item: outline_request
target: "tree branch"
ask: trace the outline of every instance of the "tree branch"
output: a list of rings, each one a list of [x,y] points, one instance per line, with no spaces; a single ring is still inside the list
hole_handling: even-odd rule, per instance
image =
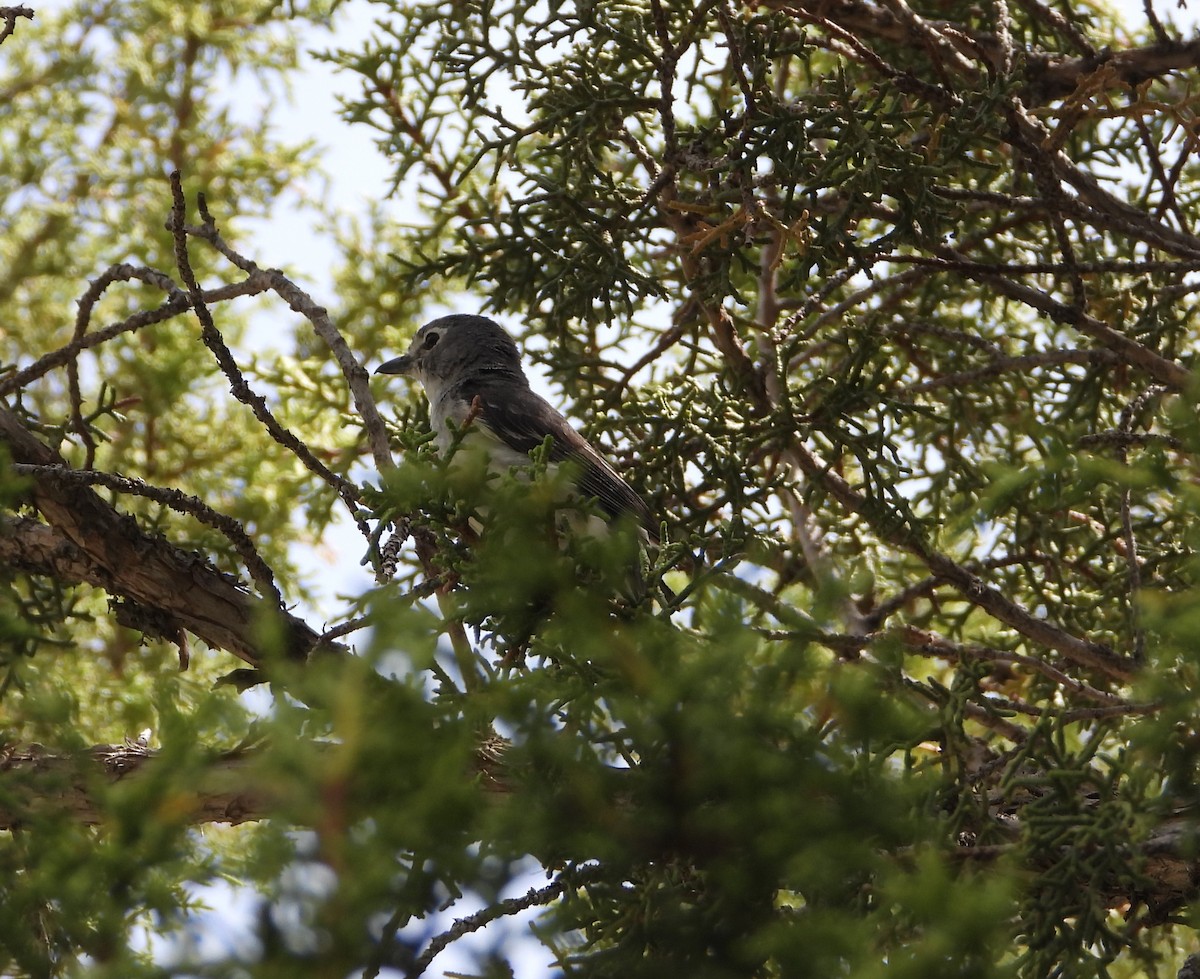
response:
[[[69,364],[84,350],[103,344],[119,335],[136,331],[186,312],[191,308],[190,298],[180,290],[175,290],[167,300],[153,309],[143,311],[91,333],[78,332],[71,342],[44,355],[27,367],[13,373],[0,382],[0,398],[7,396],[57,368]],[[270,287],[264,275],[251,275],[241,282],[204,291],[202,295],[205,303],[213,303],[239,297],[260,294]],[[81,299],[80,317],[84,314],[86,302],[113,281],[127,281],[131,279],[142,279],[144,273],[153,273],[153,271],[123,264],[112,267],[95,280]],[[85,310],[90,316],[90,305]]]
[[[254,280],[265,277],[270,286],[293,310],[306,318],[320,338],[326,343],[346,378],[356,410],[362,419],[369,447],[377,468],[382,472],[393,468],[386,427],[369,389],[369,374],[354,355],[349,345],[334,325],[326,309],[276,269],[262,270],[255,263],[236,252],[223,240],[209,211],[204,196],[199,194],[198,207],[203,223],[200,228],[187,228],[187,233],[206,240],[229,261]]]
[[[139,742],[128,741],[122,745],[102,744],[78,753],[57,753],[37,744],[10,746],[0,751],[0,831],[16,830],[36,817],[49,814],[67,815],[88,826],[105,822],[104,789],[119,782],[130,782],[148,777],[156,764],[156,753]],[[206,766],[202,775],[191,784],[185,818],[188,823],[239,823],[266,818],[276,800],[272,800],[262,780],[252,772],[253,754],[241,749],[219,755]]]
[[[180,171],[170,173],[173,203],[169,229],[174,237],[176,262],[187,289],[192,307],[202,327],[201,337],[229,382],[231,392],[237,400],[247,405],[275,441],[296,456],[305,467],[335,489],[351,514],[356,512],[359,495],[357,487],[325,466],[304,443],[278,421],[264,398],[250,388],[217,327],[192,269],[187,248],[188,230],[185,225],[185,202]]]
[[[66,815],[85,825],[99,825],[107,821],[107,794],[114,785],[156,777],[161,755],[138,740],[118,744],[102,744],[76,753],[57,752],[38,744],[11,745],[0,749],[0,831],[13,831],[42,815]],[[1134,902],[1142,902],[1159,910],[1174,908],[1195,896],[1200,870],[1195,844],[1200,828],[1200,815],[1191,809],[1175,807],[1142,841],[1129,843],[1130,857],[1144,858],[1139,876],[1128,881],[1095,881],[1108,908]],[[189,825],[216,823],[238,824],[279,815],[285,790],[261,777],[259,748],[242,748],[216,754],[189,780],[187,795],[175,797],[177,818]],[[495,739],[482,744],[462,776],[482,790],[485,799],[501,799],[514,790]],[[973,846],[963,843],[949,851],[962,859],[986,860],[1011,851],[1016,844]],[[1009,801],[1001,824],[1010,837],[1020,822],[1021,811]],[[481,912],[482,918],[469,917],[457,931],[468,932],[492,912]],[[626,769],[613,769],[613,779],[628,779],[634,774]],[[619,791],[623,808],[635,805],[631,797]],[[503,914],[517,905],[503,902],[495,906]],[[313,746],[315,750],[336,750],[334,745]],[[443,946],[437,940],[429,947],[439,952]],[[1136,881],[1137,893],[1131,893],[1131,881]],[[523,905],[530,897],[513,899]]]
[[[157,777],[156,769],[162,765],[159,752],[148,748],[144,742],[127,740],[124,744],[102,744],[77,752],[56,751],[36,743],[0,745],[0,831],[11,831],[42,815],[66,815],[85,825],[98,825],[106,821],[106,789],[116,784]],[[262,747],[242,747],[213,755],[187,783],[188,798],[181,800],[178,818],[189,824],[223,823],[238,824],[279,815],[284,790],[262,777],[261,762]],[[503,768],[501,738],[484,740],[463,773],[464,780],[471,781],[487,795],[506,794],[512,790]],[[325,743],[310,745],[314,752],[336,750],[336,745]]]
[[[39,476],[62,480],[79,485],[100,485],[115,491],[150,499],[178,512],[188,514],[201,523],[220,531],[234,547],[251,577],[258,586],[260,595],[281,607],[284,603],[271,569],[258,553],[252,540],[238,521],[214,510],[201,500],[176,489],[152,486],[139,479],[112,473],[83,469],[29,466],[25,464],[17,464],[12,468],[18,475]]]
[[[1001,35],[968,28],[956,22],[915,17],[902,3],[879,4],[853,0],[751,0],[750,6],[779,10],[813,23],[815,17],[826,20],[860,40],[870,39],[917,50],[940,52],[939,66],[966,76],[976,73],[978,63],[995,72],[1003,69],[1007,51]],[[1078,57],[1034,50],[1024,51],[1018,62],[1028,104],[1040,104],[1071,95],[1087,77],[1102,71],[1107,90],[1125,89],[1176,71],[1200,67],[1200,39],[1184,42],[1166,39],[1147,46],[1089,53]]]
[[[167,541],[144,533],[132,518],[116,510],[89,487],[60,477],[68,469],[65,459],[30,433],[15,413],[0,406],[0,437],[14,462],[34,467],[28,499],[51,526],[44,532],[31,531],[28,520],[0,526],[17,532],[0,536],[0,554],[10,553],[17,565],[75,582],[84,581],[154,611],[213,646],[228,651],[256,667],[264,662],[259,625],[267,616],[282,620],[285,652],[288,657],[303,660],[318,646],[319,635],[302,620],[285,612],[277,603],[248,593],[237,579],[216,569],[201,555],[178,548]]]
[[[0,20],[4,20],[4,26],[0,33],[0,45],[15,31],[17,18],[33,19],[35,10],[26,6],[6,6],[0,8]]]

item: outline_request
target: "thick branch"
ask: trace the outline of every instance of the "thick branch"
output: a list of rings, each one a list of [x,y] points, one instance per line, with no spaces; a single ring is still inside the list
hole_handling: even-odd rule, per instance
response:
[[[25,5],[0,7],[0,20],[4,21],[4,26],[0,33],[0,45],[14,32],[18,18],[32,19],[35,11]]]
[[[106,792],[114,785],[158,776],[159,754],[140,742],[128,741],[123,744],[102,744],[80,752],[57,752],[39,744],[0,746],[0,831],[10,831],[46,814],[67,815],[86,825],[100,825],[106,818]],[[279,815],[284,789],[279,783],[261,777],[261,748],[241,748],[212,756],[199,773],[189,774],[186,799],[178,796],[179,787],[173,787],[173,804],[178,801],[177,818],[189,824],[220,823],[238,824]],[[503,771],[503,742],[496,737],[482,743],[462,776],[490,795],[511,791]],[[336,744],[312,745],[315,752],[336,750]]]
[[[154,765],[156,753],[135,741],[120,745],[98,745],[78,754],[56,753],[36,744],[13,747],[0,752],[0,831],[16,829],[41,815],[66,814],[88,826],[105,822],[105,790],[113,784],[147,777]],[[253,757],[248,751],[235,751],[218,756],[207,765],[202,775],[189,784],[189,804],[179,817],[190,823],[238,823],[265,818],[271,812],[271,801],[262,780],[251,771]]]
[[[300,619],[290,615],[274,603],[248,593],[236,579],[215,569],[203,556],[177,548],[164,539],[145,534],[132,518],[119,512],[88,487],[46,474],[32,477],[28,499],[50,526],[49,533],[30,531],[27,520],[8,525],[21,533],[0,541],[0,555],[20,548],[22,543],[37,544],[12,563],[32,571],[38,570],[74,584],[82,580],[156,612],[214,647],[221,648],[256,666],[263,662],[259,624],[267,616],[283,620],[287,656],[304,659],[318,644],[319,635]],[[14,413],[0,406],[0,437],[14,462],[41,467],[67,468],[62,456],[31,434]]]
[[[159,754],[136,741],[118,745],[99,745],[78,753],[55,752],[36,744],[16,745],[0,751],[0,832],[16,829],[43,815],[68,815],[88,826],[106,822],[107,796],[114,786],[156,776]],[[221,823],[237,824],[279,815],[287,788],[261,776],[260,749],[242,748],[213,756],[199,773],[190,774],[186,797],[173,788],[172,813],[186,824]],[[1174,908],[1195,896],[1200,871],[1195,845],[1200,826],[1193,811],[1176,811],[1149,833],[1145,841],[1130,845],[1145,860],[1133,894],[1128,880],[1098,882],[1108,907],[1139,901],[1161,910]],[[500,799],[514,790],[505,768],[500,738],[483,743],[462,775],[491,798]],[[993,846],[961,846],[952,852],[966,860],[988,860],[1011,851],[1018,843]],[[1019,824],[1020,812],[1007,812],[1004,824],[1010,831]],[[629,770],[612,770],[614,780],[620,781],[633,775]],[[620,806],[635,806],[633,797],[622,792]],[[320,750],[337,751],[336,745],[324,745]]]
[[[273,572],[257,551],[252,540],[240,523],[227,515],[214,510],[201,500],[176,489],[152,486],[136,478],[88,469],[70,469],[59,467],[39,467],[17,463],[13,468],[17,474],[65,481],[78,486],[103,486],[116,491],[144,497],[191,516],[198,521],[223,533],[238,554],[262,596],[277,606],[283,606],[283,599],[274,580]]]

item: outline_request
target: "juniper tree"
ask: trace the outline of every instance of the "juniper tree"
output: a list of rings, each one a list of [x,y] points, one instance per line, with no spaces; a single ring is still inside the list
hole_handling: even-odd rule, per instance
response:
[[[374,129],[416,223],[347,226],[336,298],[309,295],[238,244],[237,221],[261,199],[228,182],[246,148],[191,133],[126,152],[129,173],[166,159],[187,179],[135,183],[103,199],[169,218],[165,230],[127,235],[111,258],[144,253],[145,268],[104,269],[109,255],[56,236],[125,225],[108,213],[44,232],[91,268],[14,271],[3,305],[9,319],[0,436],[13,463],[6,489],[8,771],[0,782],[13,913],[0,916],[14,971],[134,970],[137,928],[169,934],[188,923],[194,884],[228,874],[254,906],[255,952],[190,968],[215,974],[418,974],[439,968],[441,952],[492,921],[523,913],[567,975],[1173,975],[1193,943],[1188,907],[1194,893],[1196,416],[1191,344],[1197,263],[1194,80],[1200,52],[1150,4],[1144,37],[1127,36],[1104,10],[1071,3],[727,3],[493,4],[374,3],[379,25],[367,46],[327,55],[362,80],[346,118]],[[544,448],[522,478],[472,479],[430,447],[423,399],[375,401],[364,374],[446,304],[503,317],[570,416],[614,459],[663,522],[650,574],[671,588],[636,602],[603,585],[629,542],[556,535]],[[323,535],[371,565],[377,585],[346,600],[336,623],[307,622],[288,545]],[[268,364],[225,342],[238,292],[296,311],[294,350]],[[170,34],[181,50],[221,51],[223,33],[196,21]],[[478,972],[507,975],[522,943],[510,937],[479,953]],[[81,761],[76,750],[146,726],[150,743],[109,744]],[[5,135],[45,123],[15,98]],[[39,35],[21,26],[3,47],[36,56]],[[17,172],[32,135],[10,141],[4,172]],[[102,295],[112,329],[90,312]]]

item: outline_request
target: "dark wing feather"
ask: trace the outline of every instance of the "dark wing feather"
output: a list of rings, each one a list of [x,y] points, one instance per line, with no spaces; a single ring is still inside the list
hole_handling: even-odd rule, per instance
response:
[[[602,510],[612,519],[628,512],[635,517],[654,542],[658,540],[657,527],[647,504],[591,445],[573,429],[568,421],[528,387],[515,384],[508,377],[502,385],[488,383],[489,379],[474,378],[461,385],[461,393],[467,402],[480,404],[479,418],[498,438],[517,451],[527,453],[542,445],[547,435],[554,437],[549,458],[556,462],[568,461],[580,470],[578,485],[582,495],[596,498]],[[503,389],[503,399],[496,396],[497,389]]]

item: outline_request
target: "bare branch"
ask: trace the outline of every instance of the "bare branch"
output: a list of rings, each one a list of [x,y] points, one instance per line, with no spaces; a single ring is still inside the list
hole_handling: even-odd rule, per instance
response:
[[[154,269],[121,264],[111,267],[91,283],[84,295],[79,301],[72,345],[78,344],[86,332],[94,306],[108,286],[115,282],[136,279],[166,291],[171,298],[181,295],[178,287],[168,276]],[[83,417],[77,358],[72,358],[67,362],[68,384],[72,427],[85,448],[85,458],[82,469],[91,469],[94,464],[96,446],[89,427]]]
[[[0,8],[0,17],[4,22],[4,26],[0,34],[0,45],[15,31],[17,18],[33,19],[35,13],[32,8],[25,6],[6,6]]]
[[[190,307],[190,301],[185,293],[177,289],[168,300],[154,309],[138,313],[95,332],[80,335],[69,343],[43,356],[30,366],[15,372],[0,382],[0,399],[11,394],[57,368],[68,364],[83,351],[102,344],[124,333],[131,333],[187,312]],[[244,296],[260,294],[270,288],[266,278],[251,276],[241,282],[204,291],[203,298],[207,304]],[[122,265],[109,270],[101,278],[112,275],[111,281],[140,278],[137,267]]]
[[[362,419],[376,468],[383,472],[393,467],[385,424],[369,389],[369,374],[354,356],[348,344],[329,318],[328,312],[278,270],[262,270],[253,262],[231,249],[220,236],[202,194],[197,204],[205,224],[199,229],[188,229],[188,233],[206,240],[234,265],[252,277],[265,276],[272,290],[285,300],[292,310],[304,316],[312,325],[316,333],[329,347],[347,380],[356,409]]]
[[[0,440],[6,444],[13,462],[34,467],[29,499],[53,528],[53,538],[25,530],[15,544],[35,542],[38,550],[22,553],[9,537],[0,537],[0,554],[7,552],[26,562],[27,569],[44,573],[69,570],[74,581],[84,581],[160,613],[214,647],[224,649],[257,667],[264,662],[259,621],[263,616],[282,618],[285,656],[302,660],[319,647],[319,635],[300,619],[285,613],[276,603],[248,594],[235,579],[213,568],[203,556],[177,548],[163,539],[145,534],[132,519],[113,508],[88,487],[66,483],[53,472],[67,470],[66,460],[31,434],[15,413],[0,407]]]
[[[276,441],[295,455],[308,469],[334,488],[352,514],[356,514],[359,495],[357,487],[332,471],[316,458],[310,449],[276,419],[264,399],[250,388],[215,324],[193,272],[187,250],[187,229],[184,222],[185,206],[180,172],[174,170],[170,176],[173,196],[173,204],[170,229],[174,237],[176,262],[188,291],[192,306],[202,326],[202,339],[209,348],[229,381],[231,391],[238,400],[250,407],[256,417]]]
[[[599,876],[598,868],[593,867],[580,870],[565,870],[551,883],[541,888],[530,888],[524,895],[495,902],[480,911],[457,920],[451,928],[434,938],[411,966],[407,967],[406,979],[416,979],[427,971],[435,957],[455,941],[482,928],[499,918],[548,904],[570,889],[578,887],[591,877]]]
[[[36,476],[60,480],[80,485],[101,485],[117,491],[150,499],[178,512],[188,514],[198,521],[219,531],[232,543],[254,581],[258,584],[261,595],[282,609],[284,603],[270,568],[258,553],[252,540],[238,521],[214,510],[198,498],[175,489],[151,486],[139,479],[106,472],[17,464],[12,469],[19,475]]]

